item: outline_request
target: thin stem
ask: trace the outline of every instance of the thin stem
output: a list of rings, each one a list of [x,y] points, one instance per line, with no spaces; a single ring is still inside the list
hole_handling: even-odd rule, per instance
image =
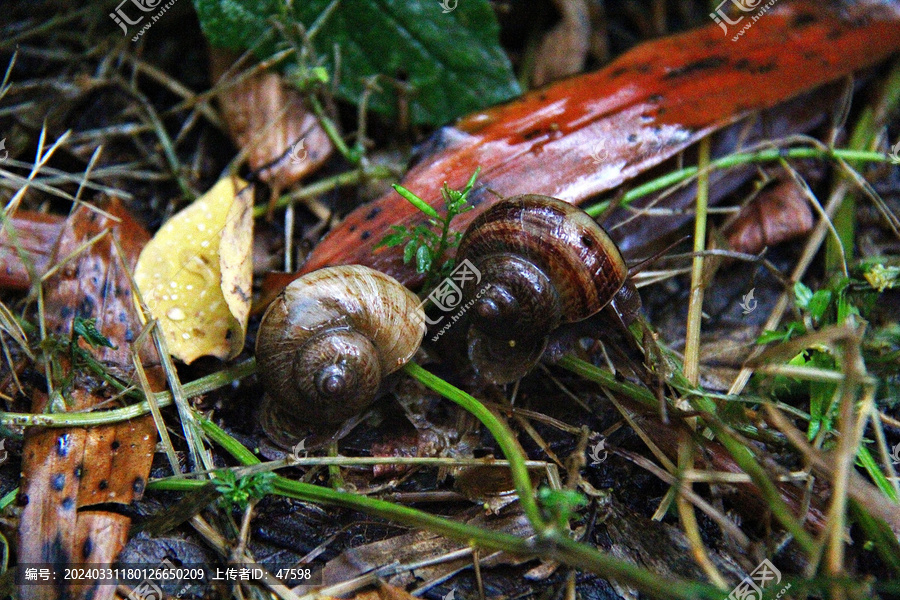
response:
[[[816,544],[813,538],[795,517],[781,496],[780,492],[748,448],[725,427],[711,412],[707,412],[707,405],[712,409],[715,405],[708,401],[702,402],[705,398],[701,396],[694,396],[696,404],[701,404],[701,415],[705,423],[714,433],[738,465],[760,489],[773,514],[804,550],[809,553],[815,550]],[[649,407],[656,407],[657,401],[651,392],[628,382],[616,381],[612,374],[573,356],[564,356],[558,364],[584,377],[595,381],[612,391],[626,395],[645,404]]]
[[[786,158],[809,158],[859,161],[864,162],[889,162],[889,157],[884,154],[876,152],[843,149],[795,148],[784,149],[775,148],[746,153],[736,153],[711,161],[709,165],[709,170],[723,169],[747,164],[777,161]],[[699,171],[695,165],[674,171],[630,190],[623,196],[620,205],[627,206],[635,200],[697,176]],[[609,207],[610,201],[606,200],[586,208],[586,212],[595,219]]]
[[[475,547],[506,552],[517,556],[550,558],[574,567],[631,585],[655,597],[691,600],[700,599],[721,600],[722,591],[706,584],[665,577],[599,551],[591,546],[574,541],[558,530],[549,528],[536,538],[524,538],[463,523],[432,515],[423,511],[373,498],[291,480],[276,475],[273,485],[274,491],[281,495],[301,500],[356,510],[410,526],[419,527]],[[198,422],[209,438],[222,446],[227,452],[244,465],[259,464],[259,460],[253,453],[209,420],[199,417]],[[206,484],[202,481],[183,480],[178,484],[184,490],[194,489]],[[423,369],[426,375],[438,379]],[[152,481],[147,487],[156,487]]]
[[[550,525],[542,516],[533,493],[531,481],[522,451],[512,431],[477,399],[434,375],[415,363],[408,363],[404,368],[406,373],[427,387],[456,403],[481,421],[494,437],[510,464],[510,469],[523,511],[535,529],[539,532],[549,529]]]
[[[70,413],[41,414],[0,412],[0,425],[59,427],[82,427],[118,423],[142,416],[152,410],[147,399],[126,407],[105,411]],[[228,368],[182,385],[185,398],[196,397],[225,386],[254,373],[256,368],[255,357]],[[159,407],[164,407],[174,403],[171,392],[157,392],[155,396]],[[144,396],[137,390],[132,390],[127,396],[140,398]]]
[[[285,208],[298,200],[309,198],[326,193],[340,187],[357,184],[368,178],[377,179],[387,179],[397,175],[385,166],[371,165],[364,168],[360,168],[327,178],[304,187],[290,194],[282,196],[275,201],[273,209]],[[254,218],[264,217],[269,211],[269,203],[254,206],[253,213]]]
[[[703,252],[706,246],[706,233],[709,181],[710,138],[706,137],[700,140],[697,166],[699,174],[697,188],[694,236],[694,257],[692,263],[689,306],[686,328],[683,372],[691,385],[696,386],[699,380],[699,364],[700,336],[702,320],[702,309],[704,294],[704,259]]]

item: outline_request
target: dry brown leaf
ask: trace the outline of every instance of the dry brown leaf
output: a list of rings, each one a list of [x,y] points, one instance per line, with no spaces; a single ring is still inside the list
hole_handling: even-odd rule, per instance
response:
[[[252,279],[252,188],[240,178],[226,177],[195,202],[172,217],[145,247],[138,261],[135,278],[144,300],[153,316],[158,320],[171,354],[188,364],[200,356],[210,355],[224,359],[235,357],[243,348],[249,311]]]
[[[20,564],[50,564],[58,567],[91,565],[101,567],[112,564],[125,543],[131,520],[110,507],[130,504],[144,493],[156,444],[156,426],[149,414],[126,422],[87,428],[28,428],[22,454],[22,479],[19,498],[24,505],[19,522],[17,553]],[[164,379],[155,350],[149,345],[133,349],[132,344],[141,327],[131,293],[129,273],[149,236],[115,198],[100,213],[82,203],[65,222],[48,260],[61,266],[44,282],[46,330],[63,339],[70,338],[74,319],[95,319],[96,328],[111,341],[113,347],[92,347],[81,341],[81,348],[123,381],[133,381],[132,352],[138,349],[151,390],[162,390]],[[62,391],[66,394],[66,410],[80,413],[106,403],[117,390],[100,384],[92,371],[72,367],[66,353],[55,357],[61,370]],[[22,600],[61,598],[112,599],[116,588],[100,580],[58,581],[48,585],[20,585],[19,596]],[[32,413],[48,412],[50,399],[43,389],[32,390]],[[91,244],[84,245],[103,231],[107,233]],[[112,241],[117,240],[121,256]]]
[[[444,558],[463,549],[466,545],[426,531],[418,531],[348,549],[338,556],[326,563],[322,573],[324,585],[330,585],[350,580],[396,560],[400,565],[418,563],[423,565],[412,571],[402,569],[385,580],[391,586],[404,587],[416,581],[443,580],[456,573],[473,565],[471,555],[445,560],[437,560],[432,564],[423,564],[429,559]],[[534,533],[525,515],[518,510],[501,517],[488,517],[480,507],[475,507],[455,516],[459,521],[512,535],[528,536]],[[516,557],[500,552],[483,554],[480,559],[482,567],[510,564],[514,565],[527,562],[528,558]]]
[[[325,163],[333,152],[333,145],[312,111],[308,110],[302,94],[288,86],[279,73],[261,72],[246,77],[236,84],[227,83],[218,95],[219,103],[231,137],[239,148],[247,154],[247,162],[260,178],[277,190],[290,187]],[[231,69],[237,55],[217,47],[210,52],[212,79],[220,83],[224,74]],[[242,73],[233,76],[243,77]]]

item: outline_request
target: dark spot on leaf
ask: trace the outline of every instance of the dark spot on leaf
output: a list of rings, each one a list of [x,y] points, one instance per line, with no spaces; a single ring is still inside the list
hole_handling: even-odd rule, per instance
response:
[[[225,340],[229,342],[232,337],[232,330],[230,329],[228,329],[225,334]]]
[[[82,550],[82,555],[85,559],[89,557],[92,553],[93,548],[93,544],[92,540],[90,536],[88,536],[83,543]]]
[[[93,299],[89,296],[85,295],[79,305],[77,316],[84,318],[90,318],[95,310],[95,303]]]
[[[348,227],[350,233],[354,233],[356,231],[357,227],[356,225],[350,225],[349,228]]]
[[[633,143],[637,141],[637,135],[633,133],[632,133],[627,136],[627,140],[629,143]]]
[[[119,322],[122,323],[126,323],[128,318],[128,316],[124,311],[119,313],[118,318]]]
[[[584,246],[590,249],[593,245],[593,241],[589,236],[585,235],[581,236],[581,241]]]
[[[541,136],[547,135],[549,133],[541,129],[533,129],[522,134],[522,138],[527,141],[531,141],[531,140]]]
[[[56,449],[57,455],[61,457],[65,457],[68,455],[70,438],[70,434],[64,433],[57,438],[56,445]]]
[[[83,475],[84,471],[83,465],[79,465],[75,467],[74,471],[74,475],[77,479],[81,479]]]
[[[104,479],[105,480],[101,480],[98,484],[98,488],[102,491],[102,490],[106,490],[108,487],[108,481]]]
[[[29,502],[29,496],[24,493],[19,493],[16,499],[16,504],[21,507],[26,506]]]
[[[371,233],[370,231],[363,231],[361,235],[361,238],[362,240],[366,240],[370,238],[372,234]]]
[[[703,71],[712,70],[720,67],[728,63],[727,58],[720,56],[711,56],[693,62],[684,66],[670,71],[664,75],[663,79],[673,79]]]
[[[64,319],[69,319],[72,317],[73,311],[72,307],[68,306],[64,306],[60,308],[60,316]]]
[[[70,558],[64,546],[61,532],[58,532],[52,542],[45,542],[42,546],[42,556],[43,562],[50,563],[51,568],[55,566],[59,572],[70,563]]]
[[[243,301],[249,303],[251,299],[250,295],[245,292],[240,286],[234,285],[233,288],[232,293],[239,296]]]
[[[628,67],[620,67],[610,72],[610,76],[611,78],[615,78],[619,77],[624,74],[628,71]]]
[[[754,74],[764,74],[777,69],[777,63],[773,61],[763,64],[759,64],[745,58],[741,58],[734,63],[734,67],[736,70],[743,71]]]
[[[54,491],[62,491],[65,486],[65,475],[60,473],[54,475],[51,479],[51,484]]]
[[[61,505],[64,510],[71,510],[75,504],[74,500],[71,496],[67,496],[62,500]]]
[[[648,97],[648,102],[652,103],[653,104],[657,104],[661,102],[664,98],[664,96],[660,94],[652,94],[652,95]]]
[[[818,21],[817,16],[811,13],[800,13],[793,18],[792,25],[794,27],[801,27],[809,25]]]
[[[125,340],[125,341],[131,343],[134,339],[134,334],[131,328],[126,329],[124,336]]]
[[[132,484],[132,488],[134,492],[138,496],[142,494],[145,488],[145,480],[141,477],[136,477]]]
[[[114,451],[118,450],[121,444],[120,443],[118,440],[111,442],[111,447],[112,451]]]
[[[381,207],[374,207],[366,214],[365,219],[367,220],[371,220],[375,218],[379,215],[381,211]]]

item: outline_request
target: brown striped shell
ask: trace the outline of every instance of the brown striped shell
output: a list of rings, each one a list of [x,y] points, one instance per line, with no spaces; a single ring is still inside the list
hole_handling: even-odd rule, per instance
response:
[[[383,378],[402,367],[417,351],[425,332],[424,314],[417,297],[392,277],[359,264],[319,269],[292,282],[268,309],[262,319],[256,344],[258,371],[267,394],[262,417],[263,428],[273,441],[287,448],[317,425],[333,426],[361,412],[375,400]]]
[[[474,300],[471,318],[476,335],[470,334],[470,355],[477,369],[498,383],[518,378],[540,357],[549,334],[561,324],[576,322],[594,315],[610,302],[626,281],[628,270],[618,248],[605,231],[584,211],[564,201],[542,195],[519,195],[502,201],[480,215],[468,228],[459,244],[458,261],[468,260],[479,270],[481,278],[478,286],[467,286],[464,290],[468,300]],[[515,360],[524,362],[527,367],[508,369],[499,354],[514,354]]]

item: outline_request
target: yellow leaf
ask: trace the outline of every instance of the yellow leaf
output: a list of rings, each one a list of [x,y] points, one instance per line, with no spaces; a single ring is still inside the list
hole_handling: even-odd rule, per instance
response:
[[[135,279],[142,296],[154,318],[158,320],[171,354],[188,364],[200,356],[209,355],[224,359],[235,357],[243,349],[251,297],[252,271],[252,187],[239,178],[225,177],[203,196],[168,220],[141,252],[135,271]]]

